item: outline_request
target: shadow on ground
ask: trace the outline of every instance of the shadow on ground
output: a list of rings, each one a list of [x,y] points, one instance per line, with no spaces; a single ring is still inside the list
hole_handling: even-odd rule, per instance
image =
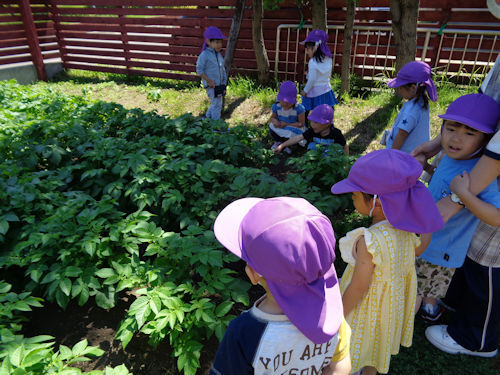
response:
[[[391,115],[392,110],[401,102],[401,98],[397,96],[393,96],[388,103],[371,114],[363,120],[357,123],[354,128],[345,133],[344,136],[348,139],[352,139],[349,147],[353,154],[362,154],[367,148],[373,140],[380,138],[381,134],[386,127]]]

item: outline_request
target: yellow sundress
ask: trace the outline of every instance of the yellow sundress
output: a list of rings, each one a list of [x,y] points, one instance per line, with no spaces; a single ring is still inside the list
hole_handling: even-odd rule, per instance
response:
[[[414,326],[414,311],[417,287],[417,281],[415,267],[415,248],[420,244],[420,240],[414,233],[404,232],[393,227],[388,221],[384,220],[368,228],[358,228],[350,232],[338,242],[343,260],[348,264],[340,281],[340,288],[342,295],[350,282],[353,274],[355,261],[355,245],[358,238],[364,234],[367,249],[372,256],[375,267],[370,286],[368,291],[364,298],[346,318],[352,330],[350,347],[353,373],[367,366],[374,366],[379,373],[387,373],[389,369],[390,357],[398,353],[401,344],[407,347],[411,346]]]

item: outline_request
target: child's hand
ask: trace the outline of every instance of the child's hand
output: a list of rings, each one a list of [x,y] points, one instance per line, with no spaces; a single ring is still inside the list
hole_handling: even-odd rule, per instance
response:
[[[274,153],[280,153],[283,149],[282,144],[281,144],[274,149]]]
[[[283,128],[287,126],[288,124],[288,123],[284,121],[280,121],[279,126],[281,128]]]
[[[467,171],[463,171],[462,174],[460,174],[454,177],[450,184],[450,190],[459,196],[464,194],[465,193],[469,192],[470,183],[470,179],[469,175]]]
[[[215,86],[215,81],[210,79],[206,81],[208,82],[206,83],[208,83],[210,88],[214,88]]]

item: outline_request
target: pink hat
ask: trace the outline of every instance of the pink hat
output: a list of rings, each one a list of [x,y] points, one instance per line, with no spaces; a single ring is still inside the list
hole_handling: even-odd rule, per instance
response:
[[[485,133],[490,134],[495,132],[497,124],[500,119],[500,106],[494,99],[487,95],[478,93],[464,95],[453,101],[448,107],[445,114],[439,115],[438,117],[448,120],[459,122],[479,131]]]
[[[343,315],[342,301],[335,269],[333,263],[335,256],[335,239],[333,229],[328,218],[307,201],[301,198],[279,197],[270,199],[252,198],[245,198],[237,200],[226,206],[218,216],[214,225],[215,236],[223,246],[240,258],[247,262],[249,266],[264,277],[268,287],[279,306],[294,325],[309,339],[317,344],[329,341],[338,331]]]
[[[322,104],[317,106],[312,110],[308,116],[309,121],[314,121],[321,124],[328,124],[332,123],[333,119],[334,111],[333,107],[327,104]]]
[[[433,101],[437,101],[437,91],[434,83],[431,77],[431,73],[432,71],[430,67],[427,63],[419,61],[412,61],[403,66],[395,78],[389,81],[387,85],[392,88],[399,87],[409,83],[416,83],[425,86],[430,99]]]
[[[280,86],[279,91],[277,95],[277,99],[278,101],[282,101],[293,104],[296,104],[297,100],[297,89],[295,83],[291,81],[284,81]]]
[[[322,30],[318,29],[315,29],[310,32],[306,37],[306,39],[299,44],[304,44],[308,42],[317,43],[323,53],[324,54],[329,57],[332,57],[332,54],[328,47],[327,43],[328,41],[328,36],[326,32]]]
[[[430,233],[441,229],[444,225],[439,211],[429,191],[422,182],[418,181],[422,171],[422,167],[418,161],[407,153],[394,149],[385,149],[371,152],[358,159],[352,167],[347,178],[333,185],[331,189],[332,193],[339,194],[358,191],[377,195],[380,199],[385,216],[391,225],[398,229],[410,232],[421,233]]]

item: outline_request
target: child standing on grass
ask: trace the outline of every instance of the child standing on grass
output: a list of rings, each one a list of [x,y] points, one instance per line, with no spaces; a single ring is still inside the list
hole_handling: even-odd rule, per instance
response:
[[[297,89],[295,83],[291,81],[285,81],[280,86],[277,98],[277,102],[272,105],[272,113],[270,121],[270,134],[275,142],[271,148],[273,150],[282,143],[294,136],[302,134],[305,130],[305,110],[302,104],[297,103]],[[292,152],[288,147],[283,150],[289,154]]]
[[[278,197],[269,199],[249,198],[239,199],[224,208],[215,221],[214,230],[217,239],[231,252],[247,263],[245,271],[253,285],[260,284],[267,292],[253,306],[230,323],[217,351],[214,362],[210,370],[210,375],[249,374],[322,374],[348,375],[350,370],[349,345],[349,328],[343,318],[341,298],[336,274],[333,262],[335,258],[335,236],[329,219],[303,198]]]
[[[203,45],[202,51],[197,60],[196,69],[197,74],[202,78],[202,82],[211,104],[204,117],[216,120],[220,119],[224,93],[225,95],[225,86],[227,83],[227,77],[224,65],[224,60],[220,52],[222,48],[222,41],[226,38],[217,27],[213,26],[206,28],[204,35],[205,41]]]
[[[326,104],[321,104],[312,110],[308,117],[310,124],[310,128],[303,133],[293,137],[282,143],[274,149],[275,153],[279,153],[290,146],[298,143],[304,140],[308,142],[308,149],[315,149],[320,143],[327,146],[336,143],[342,146],[346,155],[349,155],[349,148],[341,131],[332,124],[334,111],[332,107]]]
[[[302,98],[302,102],[307,112],[322,104],[327,104],[332,107],[338,103],[330,84],[330,80],[333,65],[332,56],[327,44],[328,40],[328,36],[323,30],[315,29],[310,32],[301,44],[305,44],[305,51],[306,55],[309,59],[308,63],[307,82],[301,93]]]
[[[415,233],[429,233],[441,228],[443,224],[438,210],[429,191],[418,179],[422,172],[422,167],[412,156],[398,150],[378,150],[361,157],[352,166],[348,178],[333,185],[331,191],[335,194],[351,192],[355,209],[361,214],[372,217],[372,225],[368,228],[356,228],[341,239],[339,245],[342,257],[348,264],[341,279],[341,291],[345,317],[352,329],[351,344],[352,371],[362,370],[363,375],[389,372],[390,356],[398,353],[400,345],[411,346],[413,333],[415,300],[417,288],[415,265],[415,256],[424,250],[430,236],[423,234],[421,242]]]
[[[407,64],[398,72],[397,77],[388,82],[388,86],[392,88],[398,88],[401,95],[406,101],[398,114],[391,130],[387,135],[385,142],[387,149],[398,149],[409,154],[415,147],[430,140],[429,99],[433,101],[437,101],[437,92],[433,81],[431,77],[431,69],[429,65],[424,62],[418,61],[414,61]]]
[[[462,203],[457,195],[450,188],[450,182],[457,175],[461,174],[465,171],[470,172],[477,162],[496,127],[497,122],[500,118],[500,106],[489,96],[482,94],[469,94],[460,97],[450,104],[445,114],[438,116],[444,119],[441,134],[441,144],[444,155],[434,173],[428,186],[436,202],[448,195],[453,202]],[[470,201],[464,201],[464,208],[450,219],[442,230],[433,234],[429,247],[417,262],[417,268],[419,279],[419,297],[423,297],[423,303],[418,313],[424,320],[435,321],[441,316],[442,310],[438,305],[437,299],[444,296],[453,275],[454,269],[462,266],[475,229],[478,225],[479,219],[474,212],[474,207]],[[498,189],[497,181],[493,181],[478,195],[479,199],[496,207],[500,207],[500,196]]]

